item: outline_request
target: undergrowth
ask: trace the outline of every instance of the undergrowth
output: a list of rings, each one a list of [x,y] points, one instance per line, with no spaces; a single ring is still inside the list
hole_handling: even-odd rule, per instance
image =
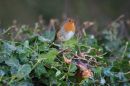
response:
[[[71,40],[57,44],[57,43],[53,42],[56,33],[54,28],[47,30],[45,30],[41,33],[39,30],[40,27],[37,24],[33,30],[27,25],[23,25],[17,30],[16,26],[11,27],[2,33],[1,38],[7,38],[6,39],[1,39],[0,42],[0,86],[130,86],[130,44],[129,40],[124,39],[120,37],[118,37],[117,28],[118,28],[117,24],[120,24],[116,21],[114,21],[111,25],[111,27],[106,27],[109,28],[113,28],[111,29],[106,29],[101,32],[103,33],[100,33],[100,37],[92,35],[90,35],[83,31],[84,35],[80,36],[76,36],[71,39]],[[11,32],[12,28],[16,29],[16,34],[13,30],[13,32]]]

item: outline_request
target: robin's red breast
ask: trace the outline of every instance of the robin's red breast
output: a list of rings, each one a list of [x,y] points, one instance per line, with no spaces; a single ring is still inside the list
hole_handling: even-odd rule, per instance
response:
[[[58,40],[62,41],[66,41],[70,39],[74,36],[75,32],[75,24],[73,19],[67,19],[67,21],[63,24],[64,25],[60,27],[62,28],[58,31],[57,36]]]

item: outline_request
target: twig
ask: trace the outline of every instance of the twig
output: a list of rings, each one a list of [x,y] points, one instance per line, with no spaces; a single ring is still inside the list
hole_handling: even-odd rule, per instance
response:
[[[18,33],[17,31],[16,35],[14,39],[18,39],[16,38],[20,35],[21,31],[21,28],[19,28]]]
[[[113,22],[117,22],[124,18],[126,16],[122,14],[123,15],[121,15],[111,23],[107,25],[107,27],[111,27],[111,25]]]
[[[130,71],[127,72],[123,74],[126,74],[124,75],[130,74]]]
[[[126,42],[125,48],[122,54],[121,58],[123,59],[127,50],[128,46],[128,42]]]
[[[118,22],[119,21],[126,16],[123,14],[119,16],[114,22]]]
[[[9,27],[8,29],[1,34],[2,35],[6,34],[8,31],[12,29],[12,27]]]

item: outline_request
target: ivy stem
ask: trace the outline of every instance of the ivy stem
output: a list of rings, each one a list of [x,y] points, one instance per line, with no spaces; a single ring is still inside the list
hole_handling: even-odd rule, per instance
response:
[[[125,47],[125,48],[122,54],[121,59],[123,59],[127,50],[128,46],[128,42],[126,42]]]
[[[40,60],[39,60],[33,65],[32,70],[43,60],[44,59]]]
[[[66,76],[66,83],[68,79],[68,75],[70,71],[71,64],[70,63]]]
[[[0,77],[0,83],[2,80],[3,76]]]
[[[19,28],[18,32],[17,32],[15,37],[14,40],[18,38],[17,37],[20,35],[21,31],[21,28]]]
[[[16,77],[17,76],[12,76],[10,81],[9,82],[9,86],[11,84]]]
[[[2,35],[6,34],[6,33],[13,28],[9,27],[8,29],[1,34]]]

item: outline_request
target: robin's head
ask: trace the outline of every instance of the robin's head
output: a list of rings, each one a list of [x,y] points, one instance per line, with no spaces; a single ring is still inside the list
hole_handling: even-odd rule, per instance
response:
[[[65,31],[69,32],[70,31],[74,32],[75,30],[75,24],[73,19],[67,19],[66,23],[65,21],[63,28],[64,26]]]

